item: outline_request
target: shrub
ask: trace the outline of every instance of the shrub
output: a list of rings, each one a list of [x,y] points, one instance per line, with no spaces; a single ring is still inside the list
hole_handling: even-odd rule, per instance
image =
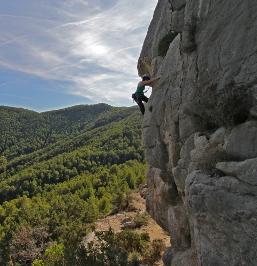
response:
[[[61,244],[54,243],[56,244],[54,244],[46,249],[45,251],[45,255],[46,259],[45,260],[47,265],[50,266],[58,266],[63,265],[64,261],[64,246],[61,242]]]
[[[158,239],[155,240],[154,239],[150,247],[146,252],[146,254],[144,258],[144,263],[145,263],[149,265],[155,265],[161,258],[162,252],[163,252],[165,248],[165,245],[163,241],[164,240]]]
[[[142,233],[140,234],[133,231],[127,230],[117,233],[117,242],[121,248],[122,246],[126,251],[131,252],[135,251],[139,252],[143,252],[148,244],[150,240],[150,238],[148,234],[146,233]]]
[[[130,254],[128,259],[129,263],[129,266],[137,266],[141,265],[141,257],[142,257],[140,253],[135,251],[131,253]]]
[[[12,260],[23,265],[31,264],[34,260],[39,258],[43,253],[47,245],[49,238],[49,234],[47,228],[43,227],[37,227],[33,228],[29,226],[23,226],[18,228],[13,235],[10,244],[10,256]]]
[[[116,207],[116,211],[118,212],[122,211],[127,210],[132,199],[131,198],[131,194],[127,191],[125,191],[125,192],[121,190],[122,191],[117,192],[117,194],[114,200],[114,204]]]
[[[37,259],[33,261],[32,266],[45,266],[45,265],[44,261],[40,259]]]
[[[147,226],[149,221],[149,215],[145,212],[143,213],[141,213],[137,214],[137,215],[134,219],[134,221],[136,225],[136,227],[141,228],[139,227],[146,226]]]
[[[90,242],[84,249],[84,251],[80,252],[80,258],[81,264],[77,263],[76,265],[86,265],[103,266],[101,265],[118,266],[122,265],[124,266],[128,265],[132,266],[132,265],[136,266],[140,262],[141,258],[149,246],[150,240],[148,233],[137,233],[132,231],[126,230],[115,234],[111,228],[108,232],[95,232],[97,240]]]

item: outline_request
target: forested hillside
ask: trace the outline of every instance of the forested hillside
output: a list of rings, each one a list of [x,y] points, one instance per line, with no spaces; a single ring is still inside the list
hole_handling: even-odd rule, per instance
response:
[[[130,192],[145,181],[145,168],[141,143],[141,116],[135,108],[118,108],[103,104],[89,106],[77,106],[56,111],[41,113],[16,108],[0,107],[0,239],[0,265],[46,265],[36,263],[46,254],[46,250],[56,253],[61,252],[63,261],[72,265],[86,265],[78,262],[82,257],[78,254],[83,237],[92,230],[93,224],[98,218],[123,209],[128,205]]]
[[[8,107],[0,107],[0,119],[1,123],[0,134],[0,153],[11,159],[21,155],[30,153],[39,149],[45,148],[49,145],[57,142],[65,137],[77,134],[89,128],[96,127],[115,121],[128,116],[133,112],[134,108],[118,108],[112,107],[106,104],[99,104],[95,105],[81,105],[59,110],[42,113],[38,113],[23,109]]]

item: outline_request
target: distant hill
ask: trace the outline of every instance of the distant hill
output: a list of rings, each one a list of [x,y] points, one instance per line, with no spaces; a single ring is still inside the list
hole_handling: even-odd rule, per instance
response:
[[[119,108],[104,104],[97,104],[95,105],[80,105],[64,109],[40,113],[20,108],[6,107],[0,107],[0,119],[1,123],[0,132],[0,154],[5,155],[8,159],[12,159],[23,154],[27,154],[46,147],[64,138],[82,131],[91,126],[98,126],[118,120],[126,117],[134,112],[136,108]]]

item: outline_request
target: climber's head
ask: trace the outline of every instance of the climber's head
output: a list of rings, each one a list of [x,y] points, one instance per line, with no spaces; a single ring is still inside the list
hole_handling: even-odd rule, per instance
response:
[[[150,80],[150,76],[146,74],[145,73],[142,77],[143,82],[144,81],[146,81]]]

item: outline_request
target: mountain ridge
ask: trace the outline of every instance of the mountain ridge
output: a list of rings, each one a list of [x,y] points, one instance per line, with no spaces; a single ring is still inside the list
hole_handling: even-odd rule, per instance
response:
[[[65,107],[55,108],[49,110],[43,111],[37,111],[26,107],[22,107],[6,105],[0,105],[0,110],[3,109],[18,110],[23,111],[21,110],[29,111],[41,114],[44,113],[53,112],[58,111],[67,110],[79,107],[92,107],[102,105],[102,106],[106,106],[115,107],[105,103],[98,103],[94,104],[81,104],[73,105]],[[128,108],[130,108],[129,106]]]
[[[0,153],[1,153],[12,159],[19,155],[30,153],[38,149],[43,148],[50,144],[54,143],[63,137],[83,131],[90,123],[95,122],[96,127],[115,120],[121,119],[135,111],[135,107],[115,107],[105,104],[98,104],[94,105],[79,105],[67,108],[40,113],[26,109],[5,106],[0,107],[0,120],[2,123],[0,130]],[[28,145],[28,138],[32,141],[31,145]],[[15,146],[17,142],[20,143],[18,147]],[[10,149],[9,155],[7,149]],[[12,138],[8,137],[9,134]]]

